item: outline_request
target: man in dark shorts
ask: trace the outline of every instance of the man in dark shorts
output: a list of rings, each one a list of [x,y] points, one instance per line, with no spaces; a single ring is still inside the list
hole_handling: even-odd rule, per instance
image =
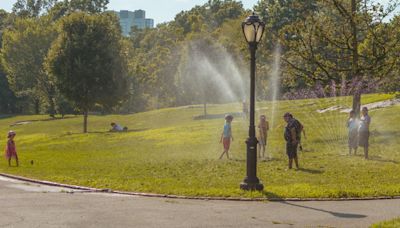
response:
[[[296,126],[300,124],[300,121],[296,121],[290,113],[285,113],[284,115],[284,119],[287,124],[285,128],[284,137],[286,141],[286,152],[289,160],[288,163],[288,168],[292,170],[292,164],[294,159],[297,170],[299,167],[298,162],[297,149],[299,141],[299,135],[300,135],[297,131],[297,129],[300,129],[300,126]]]

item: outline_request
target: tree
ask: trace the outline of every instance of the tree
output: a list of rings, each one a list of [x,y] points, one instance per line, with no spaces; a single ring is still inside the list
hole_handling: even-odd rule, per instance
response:
[[[3,35],[1,55],[4,68],[8,75],[8,80],[11,87],[18,97],[28,97],[34,101],[35,105],[35,113],[39,114],[39,102],[44,99],[49,106],[49,111],[50,115],[54,116],[54,104],[55,90],[53,82],[45,71],[43,63],[51,44],[56,36],[56,31],[52,25],[45,16],[41,18],[18,18],[12,28],[6,30]]]
[[[15,108],[16,98],[14,94],[10,88],[8,82],[6,75],[2,66],[0,64],[0,113],[11,113],[15,111]],[[0,10],[0,48],[1,50],[1,45],[2,35],[4,30],[7,25],[8,21],[8,14],[5,10]]]
[[[369,42],[367,44],[370,46],[376,46],[382,43],[386,43],[385,47],[386,46],[392,47],[388,56],[385,60],[386,64],[386,72],[380,75],[380,80],[378,85],[382,91],[387,92],[400,92],[400,16],[396,15],[390,22],[380,26],[383,31],[382,33],[383,35],[378,36],[369,38]],[[365,48],[362,45],[363,52],[369,51],[370,52],[383,52],[379,49],[383,48]]]
[[[318,0],[312,3],[313,11],[305,11],[299,19],[283,26],[279,33],[279,39],[286,51],[282,59],[290,70],[285,81],[299,82],[301,77],[307,82],[314,85],[320,81],[325,83],[332,81],[344,87],[350,87],[353,98],[353,109],[358,113],[360,109],[360,99],[366,83],[377,76],[376,71],[383,75],[384,69],[387,65],[386,59],[393,48],[387,43],[381,41],[378,37],[382,35],[381,25],[385,17],[397,7],[399,1],[392,1],[392,5],[386,8],[373,1],[365,0],[354,0],[350,1],[336,0],[322,1]],[[372,48],[379,51],[368,51],[367,42],[375,43]],[[297,1],[287,1],[294,5]]]
[[[106,10],[109,0],[17,0],[12,9],[13,13],[20,17],[38,17],[44,13],[49,12],[57,19],[61,16],[74,12],[81,11],[89,13],[100,13]]]
[[[10,88],[9,87],[8,82],[6,76],[3,71],[1,65],[0,68],[0,114],[5,113],[12,113],[16,111],[16,98],[14,94]]]
[[[60,34],[50,50],[47,59],[47,69],[56,79],[56,84],[61,93],[79,109],[84,114],[83,132],[87,133],[87,124],[88,112],[97,104],[101,105],[106,108],[114,107],[120,103],[125,97],[127,90],[127,80],[126,76],[127,72],[126,53],[123,48],[121,33],[118,20],[115,15],[105,14],[89,15],[85,13],[73,13],[61,20],[61,29]]]
[[[17,0],[15,4],[14,3],[12,11],[18,16],[23,17],[38,18],[43,11],[48,10],[55,4],[56,4],[57,0]]]
[[[106,10],[109,2],[109,0],[72,0],[68,2],[69,4],[69,8],[70,8],[72,12],[81,11],[87,12],[90,13],[100,13]]]

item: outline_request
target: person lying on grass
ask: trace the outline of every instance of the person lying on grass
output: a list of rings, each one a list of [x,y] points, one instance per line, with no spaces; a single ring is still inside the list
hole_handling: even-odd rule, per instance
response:
[[[129,129],[126,127],[122,127],[119,125],[113,122],[111,123],[112,129],[110,129],[110,132],[125,132]]]
[[[5,154],[6,158],[8,161],[8,165],[11,166],[11,158],[15,158],[16,162],[16,166],[19,166],[18,158],[15,144],[14,139],[14,138],[16,134],[14,131],[9,131],[8,134],[8,139],[7,144],[5,150]]]
[[[231,140],[231,138],[233,142],[232,130],[231,127],[231,123],[233,119],[233,116],[231,115],[226,115],[225,118],[225,123],[223,131],[221,135],[220,143],[223,143],[223,148],[224,148],[223,152],[220,156],[219,159],[222,159],[223,155],[226,153],[227,158],[229,159],[229,152]]]

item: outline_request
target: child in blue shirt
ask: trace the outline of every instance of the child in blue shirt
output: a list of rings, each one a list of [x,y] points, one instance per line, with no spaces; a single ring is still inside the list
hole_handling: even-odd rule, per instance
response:
[[[227,158],[229,159],[229,152],[231,140],[233,141],[232,131],[231,124],[233,117],[232,115],[226,115],[225,118],[225,123],[223,131],[221,135],[220,143],[223,143],[224,150],[222,154],[220,155],[219,159],[222,159],[223,155],[226,153]]]

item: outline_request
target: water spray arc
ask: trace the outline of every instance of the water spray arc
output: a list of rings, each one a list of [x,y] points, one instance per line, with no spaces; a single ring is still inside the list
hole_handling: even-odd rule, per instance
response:
[[[198,94],[197,97],[205,97],[202,99],[196,99],[195,102],[201,102],[205,101],[215,103],[228,103],[240,101],[247,91],[243,85],[249,84],[243,79],[243,75],[247,72],[240,69],[240,68],[231,55],[224,47],[216,43],[211,45],[203,43],[201,39],[187,44],[187,55],[186,62],[182,63],[181,70],[183,85],[188,93],[193,93]]]
[[[271,74],[270,78],[271,92],[271,97],[272,105],[270,117],[271,119],[271,126],[274,126],[276,117],[276,112],[277,100],[280,90],[279,92],[280,84],[280,66],[281,50],[281,46],[279,42],[278,42],[275,48],[274,53],[274,60]]]

